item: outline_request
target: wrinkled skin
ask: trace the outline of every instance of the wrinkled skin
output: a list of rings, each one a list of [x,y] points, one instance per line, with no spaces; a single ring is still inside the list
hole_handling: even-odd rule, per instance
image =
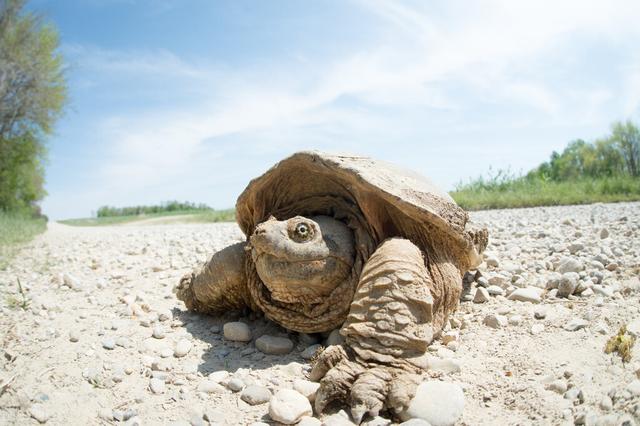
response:
[[[260,279],[270,291],[273,299],[283,302],[296,302],[317,303],[327,296],[342,282],[350,276],[354,258],[354,245],[352,232],[341,222],[326,216],[320,216],[309,219],[300,215],[285,221],[278,221],[274,218],[260,224],[250,238],[249,248]]]

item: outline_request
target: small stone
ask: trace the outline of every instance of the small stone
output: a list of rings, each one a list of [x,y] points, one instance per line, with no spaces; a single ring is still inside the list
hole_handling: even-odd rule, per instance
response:
[[[485,260],[486,265],[489,267],[495,267],[495,268],[499,267],[499,263],[498,259],[493,256],[488,256]]]
[[[238,392],[242,390],[245,386],[245,384],[243,380],[239,378],[231,378],[226,384],[227,388],[234,392]]]
[[[638,318],[634,320],[627,324],[626,328],[628,333],[636,337],[636,338],[640,338],[640,318]]]
[[[600,408],[604,411],[608,411],[612,410],[613,406],[613,404],[612,400],[609,396],[605,395],[600,401],[599,404]]]
[[[46,423],[48,420],[50,416],[49,414],[41,404],[34,404],[30,407],[29,411],[29,415],[40,423]]]
[[[320,383],[308,381],[309,380],[296,379],[293,383],[293,388],[298,392],[303,395],[311,402],[315,402],[316,393],[320,386]]]
[[[483,323],[488,326],[495,329],[506,327],[508,324],[507,318],[505,316],[496,314],[489,314],[484,318]]]
[[[495,296],[500,296],[504,295],[504,290],[500,287],[495,285],[491,285],[486,289],[490,295]]]
[[[322,348],[322,345],[319,344],[315,344],[308,347],[300,353],[301,357],[306,360],[310,360],[315,355],[318,350]]]
[[[208,376],[208,380],[212,381],[216,383],[219,383],[229,377],[229,372],[225,370],[220,370],[210,373]]]
[[[71,330],[69,333],[69,341],[74,343],[79,341],[80,335],[81,334],[77,331],[79,330]]]
[[[158,378],[152,378],[150,381],[149,386],[150,390],[155,394],[160,394],[164,393],[166,389],[165,382],[165,381]]]
[[[560,394],[564,394],[567,390],[568,386],[566,382],[563,380],[556,380],[552,382],[546,387],[550,390],[551,390]]]
[[[301,417],[300,422],[296,425],[301,426],[320,426],[323,424],[320,420],[310,416],[305,416]]]
[[[547,314],[546,309],[542,308],[539,308],[534,311],[534,318],[538,320],[545,319]]]
[[[192,343],[189,340],[185,339],[181,339],[177,343],[173,353],[174,356],[180,358],[178,357],[183,357],[187,355],[190,351],[192,347]]]
[[[534,287],[525,287],[523,288],[519,288],[513,291],[507,298],[510,300],[520,301],[523,302],[540,303],[541,299],[541,289]]]
[[[626,389],[633,395],[636,396],[640,396],[640,380],[636,379],[630,383],[629,384]]]
[[[568,323],[563,326],[564,329],[568,331],[576,331],[586,327],[589,324],[588,321],[578,318],[572,318]]]
[[[567,297],[575,292],[578,286],[579,279],[579,275],[575,272],[567,272],[562,275],[559,282],[557,296],[560,297]]]
[[[223,328],[223,332],[225,339],[232,341],[245,342],[249,342],[252,338],[252,334],[250,329],[248,325],[242,322],[229,322],[224,324]]]
[[[508,323],[511,325],[518,325],[522,322],[523,318],[521,315],[513,315],[508,318]]]
[[[255,344],[256,348],[262,352],[268,354],[286,354],[290,352],[293,348],[293,343],[290,339],[286,338],[267,335],[264,335],[255,340]]]
[[[280,389],[272,398],[269,405],[269,416],[276,421],[285,424],[295,424],[304,416],[312,416],[313,413],[311,405],[307,397],[294,390],[288,389]]]
[[[584,270],[584,266],[581,262],[574,258],[569,257],[565,257],[560,260],[556,271],[562,274],[569,272],[579,272]]]
[[[435,357],[427,357],[427,369],[431,371],[444,373],[447,374],[456,373],[461,371],[461,364],[459,361],[452,358],[447,358],[443,359]]]
[[[344,340],[343,336],[340,334],[340,330],[338,329],[334,329],[329,335],[326,342],[327,346],[343,344]]]
[[[533,335],[537,335],[543,332],[545,328],[543,324],[537,323],[538,324],[533,324],[530,329],[530,333]]]
[[[157,339],[164,339],[166,335],[162,327],[158,325],[157,325],[153,327],[153,329],[152,336]]]
[[[426,421],[434,426],[453,426],[462,415],[464,408],[464,394],[462,389],[459,385],[447,382],[433,381],[427,381],[420,384],[416,390],[416,394],[410,403],[408,409],[400,414],[401,420],[407,420],[411,418],[418,418]],[[439,395],[435,399],[434,395]]]
[[[489,301],[490,299],[490,295],[487,289],[486,289],[482,287],[477,287],[475,295],[473,301],[475,303],[485,303]]]
[[[582,404],[584,401],[584,396],[582,391],[576,387],[572,387],[566,391],[564,395],[564,399],[567,399],[571,401],[574,401],[574,404]]]
[[[197,389],[199,392],[210,393],[220,393],[224,392],[224,387],[218,383],[210,380],[203,380],[198,384]]]
[[[430,426],[432,425],[428,422],[422,419],[414,418],[415,419],[410,419],[406,421],[399,424],[399,426]]]
[[[109,350],[113,350],[115,347],[116,346],[115,341],[113,338],[107,337],[108,338],[104,338],[101,343],[103,348]]]
[[[602,228],[599,233],[599,237],[602,239],[607,239],[605,238],[609,237],[609,233],[608,229],[604,228]]]
[[[262,404],[267,402],[271,399],[272,395],[270,391],[266,387],[255,385],[250,385],[245,388],[242,393],[240,397],[241,399],[251,405],[255,405]]]

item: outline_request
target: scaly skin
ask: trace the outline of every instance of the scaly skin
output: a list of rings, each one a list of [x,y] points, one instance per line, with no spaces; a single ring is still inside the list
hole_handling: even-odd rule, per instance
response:
[[[332,400],[340,400],[349,404],[355,421],[359,423],[365,414],[376,416],[382,409],[391,409],[398,413],[406,409],[415,392],[421,370],[425,367],[424,354],[433,338],[444,326],[450,313],[456,308],[462,285],[459,271],[449,263],[435,263],[435,259],[426,265],[421,252],[413,243],[405,239],[395,238],[386,241],[378,248],[365,265],[348,317],[341,330],[345,340],[344,345],[328,347],[320,356],[309,377],[322,384],[316,396],[315,409],[320,414]]]

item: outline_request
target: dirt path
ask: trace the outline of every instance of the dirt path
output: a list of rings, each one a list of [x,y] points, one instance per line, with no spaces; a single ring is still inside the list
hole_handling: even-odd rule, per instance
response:
[[[170,291],[181,275],[224,246],[244,239],[235,224],[207,224],[151,226],[152,219],[120,227],[73,227],[52,223],[47,231],[22,250],[5,271],[0,271],[0,424],[37,424],[40,420],[52,425],[84,424],[232,424],[271,423],[267,403],[252,405],[235,389],[253,385],[271,391],[293,387],[295,381],[303,378],[310,365],[301,355],[317,338],[289,333],[262,319],[242,318],[252,330],[252,343],[229,342],[221,334],[221,325],[238,317],[215,318],[187,313]],[[623,364],[618,356],[603,353],[605,342],[622,324],[640,324],[640,203],[623,204],[474,212],[474,220],[486,223],[492,236],[485,263],[468,286],[466,296],[446,333],[447,345],[440,341],[431,346],[431,369],[424,377],[458,384],[464,389],[465,408],[457,424],[471,425],[520,424],[640,424],[640,347],[636,347],[631,362]],[[288,337],[295,347],[288,355],[269,355],[255,349],[255,339],[264,334]],[[558,270],[575,270],[563,276],[585,291],[567,298],[555,297],[551,288],[563,279]],[[510,300],[505,296],[520,288],[534,291],[542,303]],[[176,345],[185,340],[191,348],[185,356],[176,356]],[[21,309],[22,297],[16,288],[20,279],[29,305]],[[382,418],[375,418],[370,424],[389,424]],[[448,395],[432,395],[443,402]],[[334,417],[328,421],[347,423]]]

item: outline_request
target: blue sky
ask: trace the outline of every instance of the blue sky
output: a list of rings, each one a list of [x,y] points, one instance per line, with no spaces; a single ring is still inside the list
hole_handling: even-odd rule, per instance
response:
[[[611,121],[630,118],[640,122],[640,3],[636,1],[423,1],[407,2],[379,0],[342,1],[78,0],[31,0],[29,8],[43,14],[59,28],[70,88],[70,105],[51,140],[44,212],[54,219],[88,216],[101,205],[119,206],[155,203],[173,199],[207,203],[216,208],[232,207],[247,182],[293,151],[308,149],[356,153],[384,159],[421,172],[449,191],[458,182],[498,168],[527,171],[575,138],[593,139],[607,134]]]

